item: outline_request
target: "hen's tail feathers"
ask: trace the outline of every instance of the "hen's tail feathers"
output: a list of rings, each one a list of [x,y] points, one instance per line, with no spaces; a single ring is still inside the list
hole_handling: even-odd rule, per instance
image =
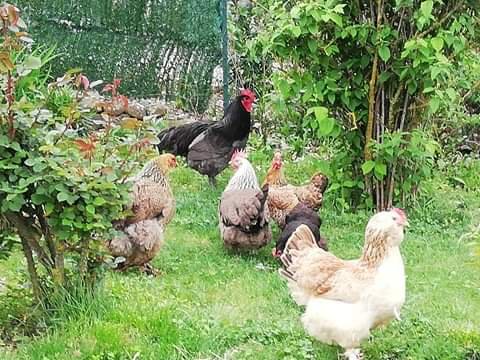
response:
[[[328,178],[327,176],[319,172],[316,172],[311,178],[311,179],[310,183],[323,194],[327,188],[329,183]]]
[[[263,194],[263,196],[260,200],[261,205],[260,212],[261,213],[263,214],[265,207],[266,202],[268,197],[269,186],[268,184],[264,184],[266,185],[262,186],[261,190]]]
[[[159,143],[157,145],[159,152],[165,151],[175,154],[173,155],[187,156],[189,146],[195,138],[208,128],[209,124],[204,122],[200,122],[196,121],[191,123],[165,129],[158,134]]]
[[[306,225],[302,224],[297,228],[287,241],[284,252],[288,254],[290,250],[303,250],[309,248],[314,248],[318,247],[314,236],[310,228]]]
[[[284,251],[280,258],[283,267],[279,271],[280,275],[287,279],[292,281],[296,281],[294,277],[294,273],[292,270],[292,266],[295,260],[292,255],[292,249],[294,253],[305,249],[318,247],[314,236],[308,226],[304,225],[300,225],[290,237],[287,241]]]

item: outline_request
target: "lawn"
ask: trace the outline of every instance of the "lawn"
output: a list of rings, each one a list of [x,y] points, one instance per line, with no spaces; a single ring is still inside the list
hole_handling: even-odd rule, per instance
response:
[[[233,254],[225,251],[219,238],[217,214],[218,199],[231,173],[227,171],[220,177],[218,189],[213,190],[204,178],[183,166],[171,174],[172,183],[177,200],[177,214],[166,235],[166,244],[153,263],[163,273],[155,279],[133,271],[126,274],[107,272],[102,291],[88,304],[71,304],[47,330],[37,337],[22,339],[16,348],[0,348],[0,359],[69,359],[333,359],[343,350],[334,346],[322,345],[305,334],[299,320],[302,309],[293,303],[284,283],[277,274],[278,263],[270,256],[271,244],[257,253]],[[480,194],[475,174],[463,188],[454,188],[448,177],[439,174],[426,183],[424,193],[408,212],[411,224],[402,248],[407,274],[407,301],[402,312],[402,320],[376,331],[363,348],[368,359],[480,359],[480,263],[472,254],[473,232],[480,222]],[[363,242],[363,231],[370,214],[365,212],[343,213],[333,208],[333,194],[328,194],[321,213],[323,221],[322,233],[328,237],[330,250],[338,256],[351,258],[359,256]],[[310,157],[299,162],[286,164],[288,178],[295,183],[306,181],[315,168],[317,159]],[[22,259],[18,254],[0,264],[0,276],[13,281]],[[261,179],[268,166],[268,156],[256,153],[252,160]]]

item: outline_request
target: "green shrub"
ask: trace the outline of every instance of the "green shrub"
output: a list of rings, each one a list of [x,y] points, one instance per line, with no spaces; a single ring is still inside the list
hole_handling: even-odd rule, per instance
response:
[[[0,41],[0,65],[2,88],[7,89],[0,103],[0,211],[3,227],[8,222],[8,231],[2,235],[0,251],[4,256],[11,249],[12,233],[16,233],[20,239],[35,299],[46,304],[44,294],[76,291],[77,283],[93,289],[104,261],[102,242],[112,235],[111,221],[124,215],[124,209],[129,200],[127,178],[135,167],[136,162],[144,160],[151,140],[155,137],[148,125],[131,119],[118,126],[107,113],[102,114],[106,124],[98,130],[92,129],[90,115],[79,108],[79,102],[89,85],[88,79],[74,71],[47,87],[48,70],[45,66],[54,55],[51,50],[30,50],[25,46],[31,42],[23,31],[25,26],[15,7],[5,4],[0,9],[0,14],[8,14],[3,19]],[[128,100],[116,92],[119,83],[118,79],[105,87],[113,92],[111,102]]]

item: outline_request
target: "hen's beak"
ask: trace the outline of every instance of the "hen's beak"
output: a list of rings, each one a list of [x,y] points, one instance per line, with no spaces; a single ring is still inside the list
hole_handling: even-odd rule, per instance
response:
[[[279,258],[281,254],[282,253],[279,253],[275,247],[272,249],[272,256],[276,258]]]

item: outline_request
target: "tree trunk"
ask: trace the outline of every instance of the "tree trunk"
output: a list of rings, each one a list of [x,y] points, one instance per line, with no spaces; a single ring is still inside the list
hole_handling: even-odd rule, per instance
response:
[[[37,301],[40,301],[42,296],[42,290],[32,250],[29,244],[33,241],[37,241],[40,235],[35,228],[28,224],[27,220],[17,213],[9,212],[5,214],[7,219],[16,229],[21,240],[23,250],[27,263],[27,268],[32,286],[33,295]]]

